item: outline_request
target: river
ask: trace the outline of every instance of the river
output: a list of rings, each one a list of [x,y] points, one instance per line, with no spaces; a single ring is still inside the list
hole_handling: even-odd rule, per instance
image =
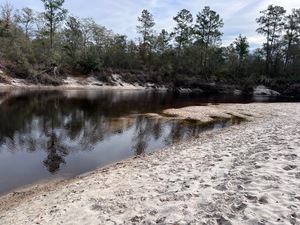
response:
[[[165,117],[157,117],[149,115],[155,113],[159,114],[166,108],[176,108],[193,105],[201,105],[223,103],[241,103],[279,101],[290,101],[290,99],[285,99],[236,95],[205,95],[198,93],[177,93],[146,91],[104,90],[72,90],[32,91],[17,90],[13,91],[0,91],[0,196],[16,188],[43,180],[59,178],[69,178],[93,170],[98,167],[122,160],[126,158],[144,154],[171,144],[197,136],[202,132],[208,129],[219,129],[232,124],[241,122],[240,120],[222,121],[206,125],[200,124],[193,121],[180,121]]]

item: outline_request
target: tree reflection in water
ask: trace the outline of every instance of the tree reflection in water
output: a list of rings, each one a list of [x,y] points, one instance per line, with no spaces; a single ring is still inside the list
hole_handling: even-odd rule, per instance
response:
[[[150,124],[146,118],[142,116],[138,116],[136,119],[135,126],[135,130],[134,135],[132,139],[132,142],[135,143],[132,148],[134,152],[135,155],[140,155],[145,153],[145,149],[147,148],[149,140],[149,133],[151,129]]]
[[[48,154],[46,158],[44,159],[43,163],[46,167],[50,173],[54,173],[60,170],[60,164],[65,164],[66,162],[64,158],[64,157],[68,155],[68,150],[63,146],[59,146],[59,141],[55,133],[54,132],[51,136],[51,138],[48,142],[47,145],[47,150]]]

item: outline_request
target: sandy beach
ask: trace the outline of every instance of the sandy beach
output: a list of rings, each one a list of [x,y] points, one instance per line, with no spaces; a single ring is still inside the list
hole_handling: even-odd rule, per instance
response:
[[[236,116],[245,118],[249,121],[216,131],[209,131],[190,141],[177,144],[141,157],[126,160],[97,170],[68,181],[55,183],[47,189],[38,186],[24,191],[16,191],[0,199],[0,225],[65,224],[176,224],[203,224],[236,225],[251,224],[255,225],[272,224],[300,224],[300,103],[273,103],[265,104],[255,103],[246,105],[238,104],[212,105],[208,107],[198,106],[179,109],[169,109],[164,112],[183,118],[196,119],[205,122],[209,122],[211,117],[225,117]]]

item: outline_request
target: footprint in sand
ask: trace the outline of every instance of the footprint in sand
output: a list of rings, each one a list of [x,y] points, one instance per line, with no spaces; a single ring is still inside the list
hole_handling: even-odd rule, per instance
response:
[[[217,224],[220,225],[232,225],[232,223],[228,220],[222,216],[221,217],[217,219]]]
[[[289,171],[290,170],[292,170],[298,167],[294,165],[289,165],[285,167],[282,169]]]
[[[283,156],[286,158],[284,159],[290,160],[288,161],[294,160],[298,157],[297,156],[296,154],[287,154]]]
[[[231,207],[234,211],[242,211],[246,209],[247,208],[247,204],[243,203],[242,203],[238,205],[233,204]]]
[[[229,189],[226,187],[226,184],[218,184],[218,185],[213,188],[220,191],[225,191]]]
[[[252,203],[256,203],[258,199],[257,196],[251,195],[245,195],[245,196],[248,200],[248,201]]]
[[[259,203],[262,204],[267,204],[268,203],[267,196],[263,195],[265,196],[260,197],[258,200]]]

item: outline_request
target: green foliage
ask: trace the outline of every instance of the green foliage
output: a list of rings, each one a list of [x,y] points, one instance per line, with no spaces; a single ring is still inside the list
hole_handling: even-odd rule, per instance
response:
[[[294,77],[299,79],[300,73],[299,62],[300,64],[300,9],[293,9],[291,14],[286,16],[285,19],[285,24],[284,29],[285,33],[284,38],[285,50],[284,48],[285,56],[284,66],[285,68],[285,75],[289,75],[291,78],[295,78]]]
[[[220,44],[222,33],[219,29],[223,27],[224,25],[223,21],[220,17],[220,15],[213,10],[211,10],[209,6],[205,6],[203,10],[197,14],[196,24],[194,28],[194,33],[196,36],[197,40],[198,40],[208,46],[210,45],[212,46]]]
[[[286,11],[283,7],[279,6],[277,6],[269,5],[267,9],[260,12],[262,16],[256,19],[256,20],[260,27],[256,30],[259,34],[262,34],[266,36],[266,42],[264,43],[264,47],[266,54],[266,65],[265,72],[269,75],[275,72],[276,69],[274,59],[280,50],[281,45],[280,47],[279,41],[280,35],[284,27],[284,15]]]
[[[240,79],[240,85],[243,91],[247,93],[252,93],[254,85],[255,85],[255,78],[253,77],[247,77]]]
[[[192,14],[188,10],[184,9],[183,9],[174,17],[173,18],[177,23],[176,27],[174,27],[174,30],[171,35],[172,35],[177,43],[177,46],[178,50],[182,50],[180,49],[191,42],[192,31],[192,27],[191,27],[193,20]]]
[[[45,11],[43,14],[44,17],[46,21],[46,26],[48,29],[49,34],[50,38],[50,48],[53,48],[53,38],[56,31],[58,27],[60,22],[62,22],[65,18],[68,11],[67,10],[62,8],[62,4],[63,5],[65,0],[41,0],[44,4]]]
[[[174,83],[178,86],[199,86],[199,82],[233,82],[244,84],[245,90],[250,90],[252,85],[263,75],[294,81],[300,80],[300,9],[293,9],[291,14],[286,15],[283,7],[270,5],[266,10],[261,11],[261,15],[257,20],[258,26],[257,33],[267,36],[263,47],[250,52],[247,37],[240,35],[227,47],[221,46],[223,21],[220,15],[208,6],[196,14],[196,20],[194,24],[193,15],[186,9],[182,9],[173,18],[176,24],[170,33],[163,28],[158,34],[153,28],[155,24],[152,13],[145,9],[137,20],[136,31],[143,37],[137,41],[128,39],[125,35],[117,34],[97,23],[91,18],[78,18],[74,16],[67,17],[67,10],[63,9],[64,0],[40,0],[44,3],[45,11],[39,14],[27,7],[16,11],[13,16],[13,7],[8,3],[0,6],[0,62],[8,62],[3,66],[8,66],[10,71],[17,76],[30,79],[35,82],[58,84],[60,78],[53,75],[53,68],[58,66],[61,76],[64,71],[74,74],[92,74],[100,79],[110,81],[107,77],[112,71],[126,71],[128,80]],[[142,76],[138,74],[147,74]]]
[[[192,27],[193,17],[191,13],[187,9],[183,9],[174,17],[173,18],[177,23],[176,27],[174,27],[174,31],[170,34],[174,37],[176,44],[177,42],[177,63],[176,67],[178,72],[180,68],[181,60],[181,54],[183,49],[191,42],[192,32]]]
[[[152,52],[151,51],[154,45],[154,40],[155,38],[153,34],[154,34],[154,30],[153,32],[152,28],[155,24],[153,17],[153,15],[147,10],[143,10],[142,13],[141,17],[138,17],[138,21],[140,22],[140,25],[136,26],[137,32],[142,35],[143,39],[142,43],[140,43],[140,47],[139,50],[141,58],[144,63],[148,62],[151,60],[151,56]]]
[[[148,10],[144,9],[142,12],[142,13],[141,17],[138,17],[138,20],[141,24],[136,27],[137,31],[137,32],[141,34],[143,38],[143,43],[149,42],[150,37],[153,32],[152,28],[155,24],[153,17],[153,16]]]
[[[87,74],[93,71],[97,70],[97,69],[99,66],[99,60],[94,56],[96,55],[92,53],[90,54],[88,53],[85,57],[81,59],[78,63],[80,65],[80,69],[83,73]]]
[[[63,32],[63,49],[66,55],[66,60],[69,65],[75,70],[79,60],[82,53],[81,48],[82,50],[83,42],[83,35],[81,29],[81,25],[80,21],[76,18],[71,16],[70,18],[69,16],[66,22],[66,26]]]
[[[8,66],[9,66],[11,72],[25,78],[32,74],[32,66],[35,62],[35,59],[30,40],[23,34],[21,29],[11,22],[9,25],[0,24],[0,30],[2,30],[2,34],[0,37],[0,59],[3,58],[9,60]]]
[[[211,10],[209,6],[205,6],[203,10],[197,14],[196,23],[194,27],[194,33],[196,40],[198,50],[199,48],[200,55],[198,55],[199,66],[203,69],[200,70],[205,73],[207,73],[212,69],[208,66],[212,64],[211,60],[213,56],[208,54],[212,52],[211,49],[219,45],[221,41],[222,32],[220,30],[224,25],[223,21],[220,17],[215,11]]]
[[[241,64],[245,58],[245,56],[247,56],[249,52],[249,41],[248,43],[247,38],[245,35],[244,37],[240,34],[238,38],[233,42],[235,47],[235,50],[239,58]]]
[[[24,27],[25,36],[29,38],[30,37],[32,36],[33,22],[34,24],[36,13],[33,11],[34,10],[27,7],[23,8],[20,12],[18,9],[14,16],[15,17],[15,21],[19,24]]]

